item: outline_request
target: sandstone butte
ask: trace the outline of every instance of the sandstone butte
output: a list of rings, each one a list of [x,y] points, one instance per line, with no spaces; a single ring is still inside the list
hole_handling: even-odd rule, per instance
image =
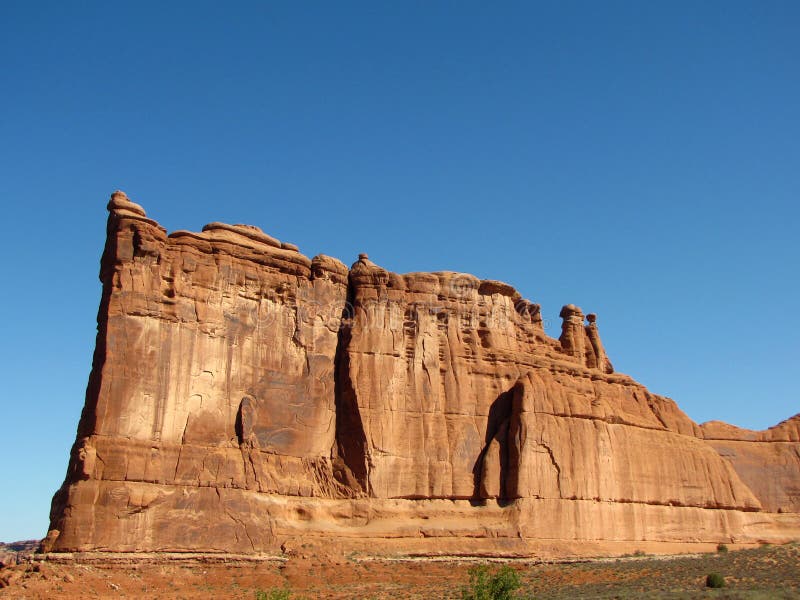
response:
[[[531,556],[687,549],[713,543],[742,544],[800,539],[800,414],[760,433],[717,422],[696,425],[670,400],[615,372],[603,347],[595,316],[571,304],[563,307],[560,339],[545,335],[539,308],[505,283],[452,272],[395,274],[377,266],[364,254],[350,267],[324,254],[308,259],[292,244],[281,242],[253,226],[210,223],[199,233],[179,230],[169,234],[121,191],[110,197],[106,244],[101,263],[102,290],[96,348],[83,411],[64,483],[54,496],[45,551],[282,553],[304,548],[329,548],[378,555],[436,555]]]

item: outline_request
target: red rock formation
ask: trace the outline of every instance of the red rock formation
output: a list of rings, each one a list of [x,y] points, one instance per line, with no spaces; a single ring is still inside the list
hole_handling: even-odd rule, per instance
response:
[[[211,223],[198,233],[179,231],[169,234],[119,191],[109,202],[108,238],[101,266],[102,294],[96,351],[85,404],[65,483],[54,498],[47,548],[58,550],[150,550],[271,552],[303,542],[333,544],[374,552],[534,554],[558,542],[569,552],[579,540],[598,552],[651,543],[781,540],[800,537],[800,441],[797,418],[765,432],[746,432],[722,425],[696,425],[668,399],[652,394],[627,376],[614,373],[600,339],[595,317],[570,304],[562,308],[563,328],[560,341],[546,336],[538,307],[504,283],[452,272],[397,274],[381,269],[363,253],[351,268],[325,255],[310,259],[252,226]]]
[[[701,426],[702,434],[708,445],[712,447],[732,465],[742,480],[756,494],[765,510],[780,513],[800,513],[800,414],[789,419],[771,428],[760,432],[741,429],[718,421],[705,423]]]

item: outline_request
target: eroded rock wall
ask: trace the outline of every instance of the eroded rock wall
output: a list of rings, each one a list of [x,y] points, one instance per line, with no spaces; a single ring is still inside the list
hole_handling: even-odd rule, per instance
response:
[[[376,552],[451,552],[459,540],[469,539],[470,552],[532,554],[545,540],[609,542],[718,542],[790,539],[800,531],[800,443],[795,420],[766,432],[744,432],[719,424],[695,425],[671,400],[653,394],[627,376],[615,373],[601,341],[596,316],[566,304],[561,339],[546,336],[538,307],[506,284],[453,272],[394,274],[361,255],[350,269],[330,256],[309,257],[251,226],[211,223],[199,233],[180,231],[169,234],[119,191],[110,199],[107,243],[101,263],[102,294],[96,351],[84,409],[65,482],[54,498],[47,547],[56,550],[152,550],[272,552],[303,539]]]
[[[753,431],[743,429],[719,422],[710,422],[701,426],[703,436],[709,446],[713,448],[731,465],[759,499],[766,511],[777,513],[800,513],[800,415],[798,415],[764,431]]]
[[[109,204],[108,238],[101,265],[103,296],[98,319],[98,340],[87,396],[67,479],[54,504],[54,520],[69,514],[75,527],[58,525],[63,531],[58,544],[81,544],[94,506],[107,500],[75,501],[69,485],[85,480],[254,490],[265,493],[334,497],[353,494],[334,478],[331,451],[334,444],[336,412],[334,367],[341,317],[346,302],[347,268],[336,259],[320,256],[312,260],[252,227],[210,224],[199,234],[179,231],[169,235],[120,193]],[[121,484],[115,493],[127,497],[129,488]],[[131,506],[141,506],[141,499],[130,499]]]

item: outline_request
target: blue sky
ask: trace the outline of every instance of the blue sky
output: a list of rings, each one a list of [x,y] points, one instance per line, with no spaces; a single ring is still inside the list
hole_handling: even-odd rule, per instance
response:
[[[602,337],[616,369],[633,376],[655,392],[672,397],[697,422],[718,418],[750,428],[765,428],[799,411],[798,362],[800,140],[800,2],[630,2],[342,2],[0,3],[0,191],[3,202],[4,291],[0,303],[6,322],[0,357],[5,368],[2,420],[4,494],[0,495],[0,540],[40,537],[46,532],[50,498],[63,479],[90,368],[100,287],[96,276],[105,233],[105,204],[111,191],[122,188],[168,229],[198,229],[211,220],[253,223],[311,256],[322,251],[351,263],[361,251],[391,271],[456,270],[509,282],[542,307],[551,335],[558,335],[560,307],[569,301],[598,314]]]

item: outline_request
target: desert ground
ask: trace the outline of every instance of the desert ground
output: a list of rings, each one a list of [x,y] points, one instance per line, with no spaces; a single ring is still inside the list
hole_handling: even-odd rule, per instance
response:
[[[480,561],[464,559],[435,559],[371,560],[357,556],[329,557],[294,556],[282,559],[258,559],[239,557],[186,556],[182,558],[152,555],[132,557],[35,558],[1,570],[0,598],[72,598],[235,599],[247,600],[294,599],[458,599],[469,578],[468,574]],[[570,562],[494,561],[486,563],[490,572],[507,563],[518,573],[522,585],[516,595],[520,598],[554,599],[575,598],[800,598],[800,543],[689,555],[653,556],[639,553],[617,558],[598,558]],[[706,576],[717,572],[725,578],[725,588],[707,589]]]

